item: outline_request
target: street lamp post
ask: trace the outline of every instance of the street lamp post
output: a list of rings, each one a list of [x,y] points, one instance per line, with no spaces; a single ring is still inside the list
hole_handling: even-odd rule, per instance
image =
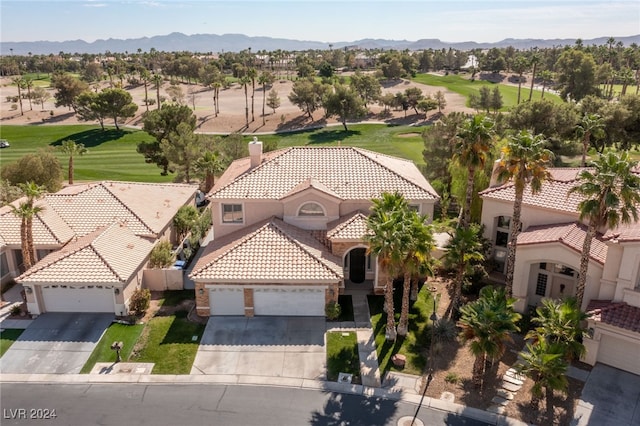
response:
[[[409,426],[414,426],[417,416],[421,407],[426,394],[426,392],[433,378],[434,367],[433,352],[434,348],[435,332],[435,328],[438,317],[436,311],[436,292],[437,290],[435,286],[431,286],[429,290],[432,296],[433,302],[433,310],[430,319],[432,322],[430,347],[429,350],[428,376],[422,393],[421,398],[415,413]]]

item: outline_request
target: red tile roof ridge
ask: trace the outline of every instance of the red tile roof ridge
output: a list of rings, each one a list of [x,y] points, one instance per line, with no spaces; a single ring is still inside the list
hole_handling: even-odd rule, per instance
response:
[[[368,216],[364,212],[360,210],[356,210],[348,216],[341,218],[335,220],[327,224],[327,231],[328,229],[327,236],[329,238],[338,233],[347,227],[356,220],[360,217],[367,221]]]
[[[140,221],[149,232],[149,236],[157,237],[157,235],[153,230],[150,224],[149,224],[139,215],[135,211],[129,207],[129,205],[122,200],[116,193],[103,183],[104,188],[116,199],[117,199],[120,204],[136,218]],[[119,183],[127,184],[130,182],[117,182]],[[105,181],[112,183],[116,181]]]

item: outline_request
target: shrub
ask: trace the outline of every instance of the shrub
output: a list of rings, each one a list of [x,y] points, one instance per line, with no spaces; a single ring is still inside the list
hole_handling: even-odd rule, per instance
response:
[[[341,306],[336,302],[332,301],[332,302],[327,303],[325,307],[325,313],[326,317],[330,320],[334,320],[338,318],[340,316],[341,312]]]
[[[175,257],[172,248],[172,244],[167,240],[160,240],[154,247],[151,252],[150,257],[150,268],[165,268],[170,266],[175,262]]]
[[[151,294],[149,289],[136,289],[130,299],[129,303],[129,307],[130,311],[136,315],[140,315],[144,314],[149,307],[150,303]]]
[[[457,337],[458,331],[454,322],[450,320],[446,319],[441,319],[435,323],[434,335],[436,342],[447,342],[452,341]]]
[[[16,104],[12,104],[10,108],[11,108],[12,112],[13,111],[18,109],[18,105]]]
[[[11,315],[14,316],[19,316],[22,312],[21,304],[20,306],[19,304],[11,307],[10,312]]]
[[[444,379],[446,383],[457,384],[460,382],[460,377],[454,372],[448,372]]]

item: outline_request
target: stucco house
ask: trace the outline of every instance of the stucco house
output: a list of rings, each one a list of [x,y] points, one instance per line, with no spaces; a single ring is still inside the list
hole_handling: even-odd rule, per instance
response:
[[[578,183],[577,177],[581,168],[551,168],[551,179],[544,183],[540,192],[532,196],[529,186],[525,188],[521,217],[522,231],[518,238],[516,262],[514,273],[513,294],[517,299],[516,308],[522,312],[538,305],[543,298],[559,298],[575,295],[582,248],[587,228],[579,219],[578,205],[581,200],[579,195],[569,191]],[[636,355],[640,350],[640,222],[600,232],[592,243],[584,299],[582,309],[592,314],[589,324],[590,338],[586,339],[587,354],[584,361],[590,364],[602,362],[640,375],[640,365]],[[482,219],[485,236],[493,242],[493,257],[500,270],[504,269],[515,191],[513,183],[498,184],[494,182],[491,187],[479,194],[483,200]]]
[[[233,162],[209,193],[213,222],[214,238],[194,267],[191,276],[195,283],[197,312],[200,316],[219,315],[277,315],[322,316],[327,302],[335,301],[346,285],[381,293],[384,283],[376,259],[367,254],[366,221],[373,200],[385,192],[399,191],[420,212],[432,217],[437,194],[412,162],[362,149],[350,147],[295,147],[263,153],[261,142],[255,140],[249,144],[250,156]]]
[[[46,312],[112,312],[119,316],[128,312],[128,301],[134,290],[142,285],[142,273],[148,262],[151,250],[157,241],[164,239],[177,243],[172,221],[180,206],[194,203],[197,187],[189,185],[105,181],[66,187],[57,193],[47,194],[35,203],[44,209],[35,215],[33,222],[34,247],[37,263],[25,272],[21,253],[20,219],[13,214],[9,205],[0,209],[0,253],[2,282],[13,279],[24,286],[29,313],[36,315]]]

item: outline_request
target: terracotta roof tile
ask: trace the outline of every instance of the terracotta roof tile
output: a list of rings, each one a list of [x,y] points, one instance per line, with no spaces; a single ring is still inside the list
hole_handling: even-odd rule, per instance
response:
[[[357,211],[327,224],[327,238],[330,240],[363,240],[370,232],[367,226],[367,216],[361,212]]]
[[[614,240],[618,242],[633,242],[640,241],[640,222],[633,222],[635,223],[621,225],[615,229],[611,230],[608,230],[605,234],[604,238],[610,241]]]
[[[34,202],[36,205],[44,209],[33,217],[33,232],[34,244],[39,246],[44,245],[61,245],[67,242],[76,235],[73,231],[51,207],[45,199]],[[10,208],[4,210],[0,217],[0,234],[6,245],[20,245],[21,241],[20,232],[21,220],[13,214]],[[15,200],[13,204],[17,206],[25,199]]]
[[[109,226],[100,228],[91,233],[72,241],[59,250],[49,254],[18,278],[17,281],[25,283],[36,282],[59,282],[70,283],[87,282],[102,283],[127,282],[141,265],[145,262],[154,244],[143,238],[134,235],[128,227],[121,223],[115,223]]]
[[[565,224],[558,224],[533,226],[519,234],[517,242],[518,246],[525,245],[552,243],[560,243],[581,254],[584,239],[586,235],[586,226],[578,223],[567,223]],[[591,259],[601,264],[605,262],[608,248],[602,238],[602,235],[598,234],[592,243],[590,255]]]
[[[571,188],[575,187],[576,181],[559,181],[551,180],[543,183],[540,191],[533,196],[528,185],[525,189],[523,197],[523,205],[538,207],[565,212],[570,212],[578,215],[578,205],[582,198],[576,193],[570,193]],[[515,199],[515,186],[510,183],[497,187],[487,189],[479,193],[483,199],[492,199],[513,202]]]
[[[631,306],[624,302],[613,303],[609,300],[595,300],[590,302],[586,310],[593,320],[617,327],[635,332],[640,333],[640,307]]]
[[[238,160],[227,170],[208,196],[215,199],[280,199],[290,193],[300,184],[311,178],[342,199],[366,200],[379,197],[384,192],[400,191],[407,199],[437,199],[437,194],[411,162],[352,147],[294,147],[269,153],[263,157],[261,164],[254,168],[250,168],[248,159]]]
[[[273,283],[303,281],[338,282],[344,278],[340,259],[330,253],[328,249],[313,237],[309,232],[288,224],[277,218],[272,218],[225,236],[210,243],[194,267],[191,276],[195,281],[236,282],[252,282]]]
[[[304,181],[297,185],[290,191],[281,198],[289,197],[296,194],[301,192],[309,188],[313,188],[332,196],[339,199],[342,198],[332,190],[314,178],[308,178],[304,180]]]

